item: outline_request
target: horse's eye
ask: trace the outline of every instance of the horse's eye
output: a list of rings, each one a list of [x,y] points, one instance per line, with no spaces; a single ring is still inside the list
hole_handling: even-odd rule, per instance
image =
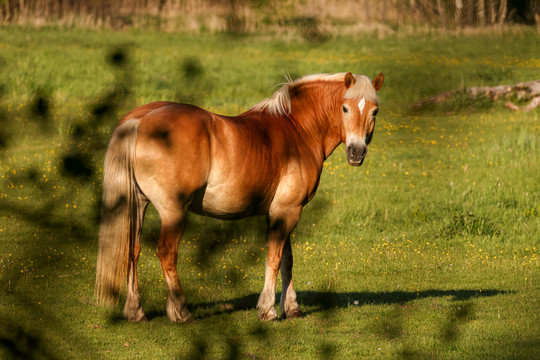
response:
[[[378,113],[379,110],[377,109],[375,109],[372,114],[373,117],[376,117]]]
[[[342,106],[343,113],[348,113],[348,110],[346,106]]]

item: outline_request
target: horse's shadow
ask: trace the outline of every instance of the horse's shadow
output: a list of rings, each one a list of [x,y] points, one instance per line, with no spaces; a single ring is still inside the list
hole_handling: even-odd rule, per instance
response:
[[[486,290],[471,290],[467,289],[449,290],[434,290],[412,291],[353,292],[337,292],[308,290],[308,291],[297,291],[297,298],[305,316],[316,313],[352,307],[360,307],[364,305],[404,305],[414,300],[427,298],[450,297],[452,301],[465,301],[475,298],[491,297],[502,294],[508,294],[508,291],[490,289]],[[187,304],[196,320],[200,320],[226,314],[255,309],[259,294],[252,294],[228,300],[220,300],[212,302],[203,302]],[[156,311],[149,311],[146,316],[150,320],[164,316],[164,312]],[[280,299],[281,293],[276,293],[276,299]]]

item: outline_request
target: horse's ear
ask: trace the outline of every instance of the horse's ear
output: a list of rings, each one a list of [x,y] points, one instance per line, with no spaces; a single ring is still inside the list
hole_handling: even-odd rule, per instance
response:
[[[373,81],[372,83],[376,91],[379,91],[382,87],[384,80],[384,76],[381,72]]]
[[[355,81],[355,79],[352,73],[350,72],[348,72],[345,76],[345,80],[344,78],[345,83],[345,87],[348,88],[349,88],[354,85]]]

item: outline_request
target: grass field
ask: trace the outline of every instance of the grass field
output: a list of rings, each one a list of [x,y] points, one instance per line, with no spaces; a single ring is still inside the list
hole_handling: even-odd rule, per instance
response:
[[[540,55],[533,49],[540,37],[533,29],[501,30],[496,33],[454,36],[335,38],[322,43],[284,42],[263,36],[191,35],[0,27],[0,358],[229,359],[354,358],[417,359],[540,359],[540,279],[538,254],[540,247],[540,110],[517,114],[497,103],[456,97],[446,104],[416,112],[411,110],[415,100],[451,89],[477,85],[495,85],[537,79],[540,72]],[[178,271],[196,324],[171,324],[164,313],[166,288],[155,251],[159,228],[158,214],[150,208],[145,224],[139,272],[143,306],[150,321],[141,325],[124,322],[121,309],[95,306],[94,289],[102,163],[108,136],[121,115],[137,105],[157,100],[190,101],[218,113],[236,115],[273,92],[284,71],[293,75],[349,71],[373,77],[382,71],[385,75],[377,126],[366,162],[359,168],[348,167],[342,146],[327,160],[317,197],[307,206],[293,236],[295,285],[304,318],[260,324],[254,307],[263,284],[265,253],[264,218],[225,222],[191,215],[180,248]]]

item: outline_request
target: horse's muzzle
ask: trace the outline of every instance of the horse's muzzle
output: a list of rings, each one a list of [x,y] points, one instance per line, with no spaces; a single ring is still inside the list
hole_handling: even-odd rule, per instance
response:
[[[358,145],[352,144],[347,146],[346,150],[347,158],[349,165],[356,166],[361,166],[367,153],[367,146],[362,144],[363,145]]]

